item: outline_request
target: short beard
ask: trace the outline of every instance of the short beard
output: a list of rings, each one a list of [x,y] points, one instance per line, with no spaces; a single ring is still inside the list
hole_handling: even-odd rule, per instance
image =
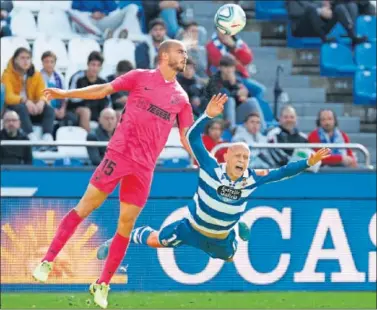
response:
[[[184,72],[185,68],[185,67],[184,65],[181,69],[179,66],[179,63],[175,62],[171,63],[173,62],[169,62],[168,65],[173,71],[178,72]]]
[[[13,137],[17,136],[18,130],[9,130],[5,129],[8,135],[8,136]]]

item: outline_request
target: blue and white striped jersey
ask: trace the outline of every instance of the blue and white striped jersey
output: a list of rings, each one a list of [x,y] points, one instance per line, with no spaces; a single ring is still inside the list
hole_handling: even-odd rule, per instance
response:
[[[261,185],[282,180],[294,176],[308,168],[307,160],[302,160],[291,163],[278,169],[266,170],[263,174],[257,170],[247,169],[242,177],[235,181],[231,180],[226,173],[226,164],[219,164],[216,160],[205,148],[202,141],[202,133],[207,122],[211,119],[204,113],[193,125],[187,133],[187,139],[194,155],[200,166],[199,175],[199,182],[197,191],[193,199],[189,204],[189,214],[188,218],[191,223],[203,231],[213,234],[222,234],[229,231],[236,225],[246,208],[248,198],[255,189]]]

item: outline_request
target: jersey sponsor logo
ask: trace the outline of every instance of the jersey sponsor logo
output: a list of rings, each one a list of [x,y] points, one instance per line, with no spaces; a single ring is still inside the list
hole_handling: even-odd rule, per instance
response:
[[[236,189],[228,186],[223,185],[219,187],[218,186],[217,193],[224,201],[237,201],[241,198],[242,192],[240,189]]]
[[[141,98],[142,99],[139,99],[137,103],[136,102],[137,107],[141,109],[149,112],[167,121],[170,121],[170,118],[171,114],[155,105],[147,102],[145,99]]]
[[[150,104],[149,109],[148,107],[147,111],[152,113],[161,118],[165,120],[170,121],[170,113],[160,108],[159,107],[152,104]]]

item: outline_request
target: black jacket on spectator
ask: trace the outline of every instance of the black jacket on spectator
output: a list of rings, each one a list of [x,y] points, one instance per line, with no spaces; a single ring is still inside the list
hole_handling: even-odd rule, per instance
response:
[[[192,104],[192,100],[196,97],[200,99],[200,106],[196,106],[192,105],[193,111],[193,112],[196,116],[200,116],[204,111],[207,104],[207,99],[203,98],[203,94],[204,90],[202,85],[200,84],[195,76],[191,79],[189,79],[185,77],[181,74],[177,75],[177,80],[182,87],[186,92],[188,94],[190,103]]]
[[[296,128],[292,134],[279,125],[278,127],[272,129],[268,132],[267,136],[268,142],[273,143],[306,143],[308,142],[307,138],[298,130]],[[294,151],[293,149],[281,149],[277,148],[275,149],[271,149],[271,154],[275,161],[278,166],[282,166],[287,164]]]
[[[106,152],[106,147],[87,147],[89,158],[92,164],[96,166],[100,163],[104,156]],[[88,134],[87,139],[87,141],[107,141],[111,140],[107,132],[99,125],[95,130]]]
[[[225,93],[229,96],[235,98],[236,100],[237,105],[240,104],[237,93],[239,90],[239,85],[237,84],[242,84],[242,82],[238,77],[236,84],[232,85],[229,81],[226,81],[222,80],[220,71],[218,71],[218,72],[210,77],[209,81],[205,90],[205,96],[208,101],[211,97],[216,94],[220,92]]]
[[[128,96],[128,92],[120,91],[121,92],[116,92],[114,93],[110,96],[112,104],[113,109],[116,110],[120,110],[124,108],[124,106],[123,105],[116,102],[116,100],[124,96]],[[110,75],[107,77],[107,81],[109,82],[112,82],[117,77],[114,75]]]
[[[23,164],[30,165],[32,164],[32,151],[31,146],[0,146],[0,159],[2,165],[19,165]],[[0,131],[0,140],[11,140],[24,141],[29,139],[20,129],[15,137],[10,137],[4,129]]]
[[[107,97],[106,98],[91,100],[84,100],[78,99],[80,100],[73,99],[69,100],[67,108],[69,110],[74,110],[79,107],[88,107],[91,111],[91,121],[97,121],[99,117],[100,112],[109,105],[109,101]],[[89,86],[107,83],[107,81],[99,77],[97,79],[95,82],[90,82],[87,77],[85,71],[79,71],[72,76],[69,83],[69,89],[76,89],[83,88]]]
[[[201,97],[203,92],[203,88],[200,84],[195,76],[191,79],[189,79],[185,77],[181,74],[180,73],[177,77],[177,80],[182,87],[186,92],[191,100],[192,97]]]
[[[375,15],[376,13],[376,7],[371,4],[370,0],[358,0],[357,3],[359,10],[360,15]]]

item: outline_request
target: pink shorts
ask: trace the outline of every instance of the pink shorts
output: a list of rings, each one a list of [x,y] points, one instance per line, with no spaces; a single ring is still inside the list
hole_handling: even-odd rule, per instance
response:
[[[96,169],[90,181],[91,184],[101,191],[111,194],[120,181],[120,190],[119,197],[121,202],[132,204],[142,208],[146,204],[149,194],[153,175],[153,171],[131,160],[112,150],[107,150],[106,154],[102,161]]]

